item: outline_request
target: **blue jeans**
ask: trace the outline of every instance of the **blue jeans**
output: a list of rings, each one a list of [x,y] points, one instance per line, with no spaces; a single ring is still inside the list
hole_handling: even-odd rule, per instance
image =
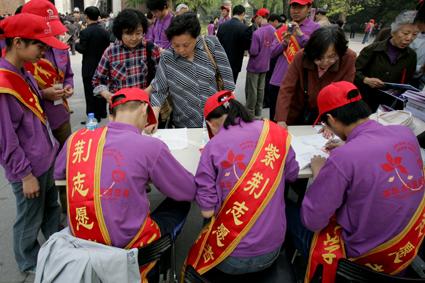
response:
[[[271,266],[278,257],[280,253],[280,246],[279,248],[269,253],[263,255],[252,257],[246,258],[242,258],[229,256],[216,267],[219,270],[227,274],[235,275],[242,274],[258,272],[267,268]]]
[[[309,251],[314,233],[303,226],[300,214],[300,208],[293,203],[287,201],[286,206],[287,230],[291,236],[294,246],[298,251],[302,253],[307,260],[309,256]]]
[[[25,271],[36,267],[38,252],[40,248],[37,238],[40,229],[46,239],[59,230],[60,214],[61,210],[58,201],[58,193],[53,181],[53,168],[50,168],[47,172],[37,178],[39,182],[40,192],[39,198],[27,199],[23,194],[23,186],[22,182],[16,182],[11,184],[16,200],[17,211],[16,220],[13,227],[13,240],[15,257],[20,271]]]

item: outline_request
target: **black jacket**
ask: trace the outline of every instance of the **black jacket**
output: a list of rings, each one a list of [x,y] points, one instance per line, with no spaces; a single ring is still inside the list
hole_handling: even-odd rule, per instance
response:
[[[80,41],[76,45],[76,50],[83,55],[82,64],[82,77],[92,77],[94,74],[96,69],[105,49],[109,46],[110,42],[110,36],[108,31],[99,23],[94,23],[96,24],[91,24],[85,29],[80,32]]]
[[[233,17],[232,19],[220,25],[217,34],[217,36],[226,53],[230,63],[233,73],[237,73],[241,70],[244,51],[249,49],[250,47],[252,32],[251,34],[251,29],[244,24],[239,20]]]

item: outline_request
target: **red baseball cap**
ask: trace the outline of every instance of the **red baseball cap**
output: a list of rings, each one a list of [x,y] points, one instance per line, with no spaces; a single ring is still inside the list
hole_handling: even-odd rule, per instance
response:
[[[204,118],[206,119],[210,113],[216,109],[217,108],[227,103],[228,103],[229,100],[236,99],[232,92],[228,90],[224,90],[216,93],[207,99],[204,109]],[[207,123],[208,134],[211,139],[213,135]]]
[[[56,38],[52,32],[51,27],[45,18],[37,15],[25,13],[21,13],[21,14],[10,16],[1,21],[0,22],[0,27],[4,32],[2,35],[3,38],[10,38],[19,37],[27,39],[39,40],[49,46],[58,49],[68,49],[68,45],[65,44]]]
[[[317,102],[319,114],[316,120],[313,125],[316,125],[319,121],[322,115],[330,111],[341,107],[353,102],[359,101],[362,99],[361,95],[359,91],[355,85],[349,82],[345,81],[341,81],[339,82],[335,82],[323,88],[319,93],[317,98]],[[348,98],[348,93],[354,90],[359,94],[353,98]]]
[[[67,28],[64,26],[60,20],[58,12],[56,8],[50,1],[46,0],[31,0],[22,7],[22,13],[28,13],[38,15],[46,18],[50,25],[54,36],[60,35],[66,32]]]
[[[296,3],[304,6],[305,5],[312,4],[314,0],[290,0],[289,5],[294,4],[292,3]]]
[[[255,16],[258,17],[256,16],[260,16],[264,18],[268,17],[270,15],[270,11],[266,8],[262,8],[257,11]]]
[[[124,88],[119,90],[111,97],[111,101],[113,101],[115,97],[120,96],[124,96],[123,98],[111,104],[110,107],[112,109],[119,105],[123,104],[130,101],[139,101],[147,103],[148,107],[148,112],[147,123],[149,123],[145,126],[156,124],[157,122],[154,112],[149,100],[149,95],[143,90],[139,88]]]

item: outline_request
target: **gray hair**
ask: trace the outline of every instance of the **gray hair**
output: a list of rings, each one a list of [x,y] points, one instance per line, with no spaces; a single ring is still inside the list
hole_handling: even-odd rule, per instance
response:
[[[401,26],[409,24],[414,24],[414,20],[417,13],[417,11],[413,10],[407,10],[409,11],[404,11],[399,14],[391,25],[391,33],[393,33],[397,31],[401,28]]]

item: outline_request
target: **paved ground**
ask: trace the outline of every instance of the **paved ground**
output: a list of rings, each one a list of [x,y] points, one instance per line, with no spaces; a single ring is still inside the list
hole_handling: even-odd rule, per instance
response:
[[[16,214],[15,207],[15,199],[7,180],[4,176],[2,168],[0,166],[0,283],[34,282],[34,276],[21,273],[17,268],[14,258],[12,242],[12,231],[14,219]],[[72,128],[75,130],[81,127],[80,122],[85,120],[85,109],[83,88],[81,76],[81,55],[76,55],[71,57],[72,63],[72,67],[74,71],[75,93],[70,102],[71,107],[74,112],[71,119]],[[201,226],[199,209],[194,204],[188,219],[184,229],[177,243],[177,257],[178,265],[180,267],[190,246],[194,241]],[[237,84],[236,94],[239,100],[243,103],[245,102],[244,89],[246,72],[242,72],[239,76]],[[359,53],[363,46],[360,42],[361,38],[359,34],[353,41],[350,41],[350,48]],[[152,207],[156,206],[163,197],[157,192],[152,192],[150,195]],[[263,116],[268,117],[268,108],[263,112]],[[245,69],[247,61],[247,56],[244,61],[243,71]]]

